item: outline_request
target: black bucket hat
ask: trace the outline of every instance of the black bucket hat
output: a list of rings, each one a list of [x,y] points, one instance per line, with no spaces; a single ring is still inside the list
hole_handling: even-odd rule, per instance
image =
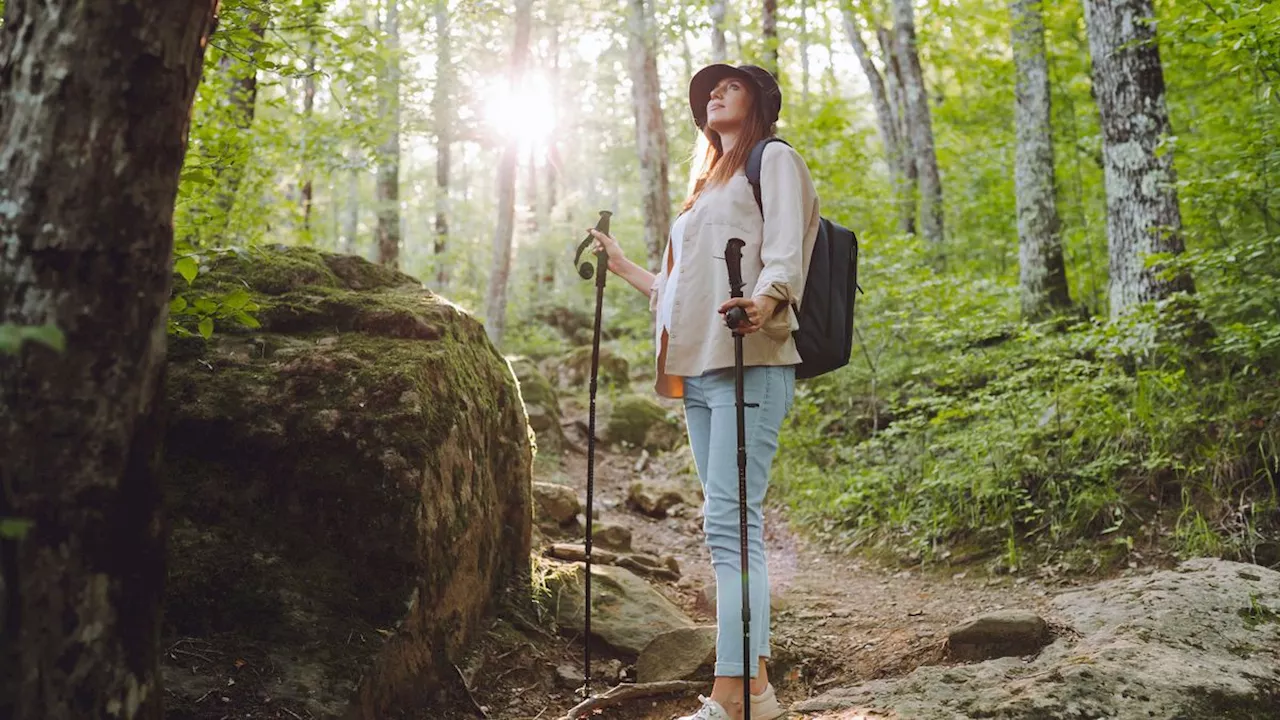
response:
[[[700,129],[704,127],[707,119],[707,105],[712,91],[724,78],[737,77],[749,82],[758,90],[757,94],[756,111],[764,113],[768,124],[776,123],[779,117],[782,103],[782,94],[779,86],[773,75],[763,68],[753,65],[732,66],[727,64],[712,64],[698,71],[689,82],[689,102],[696,124]]]

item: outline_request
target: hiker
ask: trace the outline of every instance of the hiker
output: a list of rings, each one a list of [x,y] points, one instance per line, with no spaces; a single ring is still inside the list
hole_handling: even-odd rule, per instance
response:
[[[610,235],[592,229],[597,248],[608,251],[608,269],[648,296],[655,314],[656,392],[666,397],[683,399],[690,442],[704,494],[704,529],[716,576],[718,629],[714,687],[709,698],[701,697],[702,707],[682,720],[738,720],[744,716],[743,673],[750,671],[751,720],[772,720],[783,714],[768,678],[770,595],[763,535],[763,503],[781,425],[792,404],[796,365],[802,362],[791,334],[798,326],[795,306],[802,296],[810,257],[819,226],[819,203],[807,166],[797,152],[781,141],[764,145],[760,168],[760,205],[745,174],[749,156],[760,141],[773,136],[782,103],[781,91],[773,75],[757,66],[713,64],[696,73],[689,84],[690,109],[707,147],[692,177],[690,193],[672,226],[657,276],[628,259]],[[747,323],[738,327],[744,338],[748,517],[750,630],[747,639],[754,648],[744,668],[733,335],[725,327],[724,314],[737,305],[745,310]],[[723,253],[728,239],[745,240],[741,262],[746,297],[731,300]]]

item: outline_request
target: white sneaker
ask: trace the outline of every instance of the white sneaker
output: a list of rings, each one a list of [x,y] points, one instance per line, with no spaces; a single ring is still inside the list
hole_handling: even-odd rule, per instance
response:
[[[764,692],[758,695],[750,694],[751,714],[752,720],[776,720],[786,713],[777,700],[774,688],[770,682]]]
[[[717,702],[707,697],[699,695],[699,699],[703,704],[701,708],[692,715],[683,716],[677,720],[731,720],[730,716],[724,708]]]

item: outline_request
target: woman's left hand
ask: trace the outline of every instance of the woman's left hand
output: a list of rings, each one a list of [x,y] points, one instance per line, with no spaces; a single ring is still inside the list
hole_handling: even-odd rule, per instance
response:
[[[748,323],[739,327],[738,331],[745,336],[761,329],[765,321],[772,316],[778,305],[779,301],[773,297],[763,295],[752,298],[733,298],[719,306],[718,312],[723,315],[734,307],[742,307],[747,315]]]

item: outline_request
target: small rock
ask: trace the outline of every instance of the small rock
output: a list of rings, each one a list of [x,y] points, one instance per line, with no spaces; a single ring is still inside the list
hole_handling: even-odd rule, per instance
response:
[[[663,565],[668,569],[680,575],[681,571],[678,559],[672,555],[667,555],[662,558]]]
[[[686,679],[696,674],[700,669],[707,668],[714,664],[717,632],[716,626],[708,625],[674,630],[657,636],[642,651],[637,661],[637,681],[642,683]]]
[[[582,669],[574,665],[563,664],[556,667],[556,681],[559,686],[568,689],[576,689],[582,686],[585,682],[585,678],[583,674]]]
[[[628,496],[628,504],[648,516],[660,519],[667,517],[668,511],[673,507],[685,501],[680,491],[670,487],[659,487],[642,482],[632,483]]]
[[[549,522],[559,525],[571,524],[582,509],[581,504],[574,490],[567,486],[553,483],[541,482],[532,482],[532,489],[536,510],[535,516],[541,521]]]
[[[593,544],[612,550],[620,552],[629,552],[632,547],[632,534],[631,529],[623,525],[607,523],[593,524]]]
[[[679,573],[674,572],[663,566],[657,558],[642,554],[634,554],[623,556],[618,558],[615,564],[621,567],[629,569],[638,574],[666,581],[678,581],[680,577]]]
[[[1028,655],[1038,652],[1049,640],[1048,624],[1039,616],[1032,612],[1023,610],[1003,610],[970,619],[948,630],[948,645],[953,657],[969,660],[982,660],[1008,656]]]
[[[619,651],[637,655],[656,637],[664,632],[683,627],[692,627],[693,623],[683,612],[640,577],[625,569],[606,565],[592,565],[592,635]],[[574,572],[552,574],[547,581],[561,632],[570,635],[580,634],[584,628],[583,597],[583,566],[573,567]]]

